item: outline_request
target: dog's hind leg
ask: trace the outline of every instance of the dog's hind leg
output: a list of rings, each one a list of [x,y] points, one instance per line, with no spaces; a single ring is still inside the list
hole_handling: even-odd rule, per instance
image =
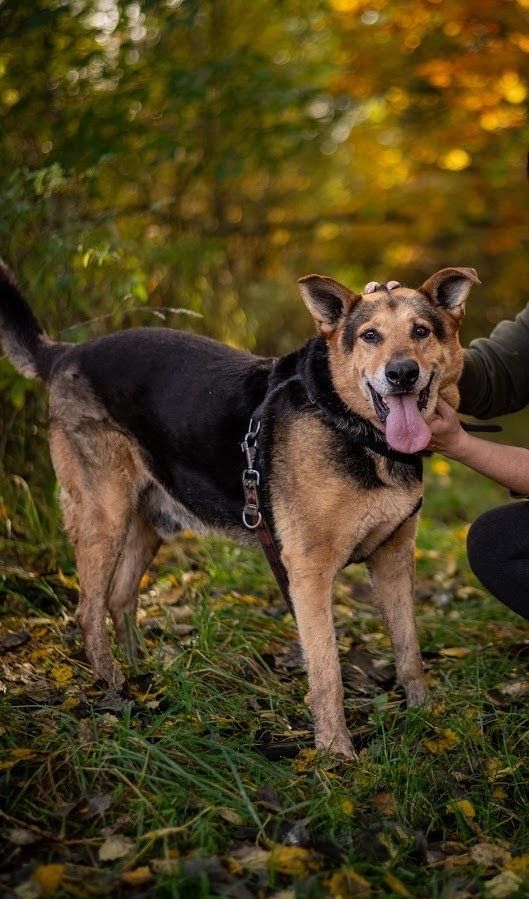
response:
[[[126,536],[118,562],[115,569],[108,600],[108,608],[112,618],[117,639],[124,652],[132,658],[136,657],[138,649],[135,630],[140,579],[154,557],[162,541],[138,511],[131,515]]]
[[[62,500],[66,526],[74,544],[79,578],[80,596],[76,616],[84,636],[86,653],[96,675],[117,687],[123,684],[123,676],[113,658],[106,622],[110,594],[119,564],[128,549],[127,542],[138,492],[138,474],[134,454],[126,438],[108,429],[93,427],[67,434],[56,427],[50,435],[50,447],[55,468],[63,489]]]
[[[416,523],[417,515],[401,526],[395,534],[374,553],[367,563],[371,576],[374,594],[383,614],[393,646],[398,680],[405,690],[408,706],[417,706],[423,702],[427,693],[417,632],[415,613],[414,582],[414,556]]]

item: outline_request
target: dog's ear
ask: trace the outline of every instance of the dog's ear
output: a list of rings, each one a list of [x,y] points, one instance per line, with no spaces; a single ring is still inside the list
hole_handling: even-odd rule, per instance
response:
[[[330,335],[338,326],[340,322],[347,314],[353,305],[361,299],[360,295],[356,294],[343,285],[331,278],[313,274],[298,279],[302,297],[317,326],[319,332],[326,336]]]
[[[419,288],[419,292],[426,296],[434,305],[446,311],[458,322],[463,318],[466,299],[473,284],[481,284],[474,268],[445,268],[433,275]]]

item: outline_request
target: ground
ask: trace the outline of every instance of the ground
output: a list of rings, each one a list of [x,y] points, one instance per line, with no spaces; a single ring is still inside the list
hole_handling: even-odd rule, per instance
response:
[[[468,570],[464,551],[467,522],[480,510],[506,497],[483,481],[439,459],[428,466],[426,502],[417,547],[417,613],[431,699],[427,708],[407,711],[395,682],[391,646],[371,598],[364,569],[348,569],[337,582],[335,612],[346,693],[346,716],[360,758],[351,764],[314,753],[302,662],[294,626],[261,554],[218,540],[199,540],[189,533],[163,550],[142,586],[140,626],[146,659],[128,670],[128,694],[121,697],[92,680],[73,618],[77,589],[71,558],[56,526],[42,520],[22,481],[7,486],[0,511],[4,524],[0,576],[0,895],[31,898],[40,896],[271,897],[415,896],[420,897],[529,896],[528,742],[529,626],[483,592]]]

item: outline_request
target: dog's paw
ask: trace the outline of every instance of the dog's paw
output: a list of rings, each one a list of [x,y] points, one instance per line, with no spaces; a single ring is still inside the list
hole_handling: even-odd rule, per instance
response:
[[[315,743],[316,749],[351,760],[356,760],[358,757],[355,751],[351,740],[349,734],[346,732],[337,734],[322,734],[316,735]]]
[[[410,708],[421,706],[426,702],[428,694],[428,690],[425,682],[423,678],[418,678],[408,682],[405,686],[405,689],[407,705]]]

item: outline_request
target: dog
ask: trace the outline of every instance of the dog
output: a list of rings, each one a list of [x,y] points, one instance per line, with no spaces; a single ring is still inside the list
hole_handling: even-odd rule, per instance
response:
[[[344,717],[342,682],[333,620],[331,592],[335,575],[350,562],[366,562],[374,591],[393,644],[398,680],[404,689],[409,707],[421,704],[427,695],[414,614],[414,541],[421,496],[422,452],[431,440],[429,427],[439,394],[456,409],[463,356],[458,333],[469,289],[479,281],[474,268],[445,268],[416,289],[372,282],[359,294],[331,278],[313,274],[299,279],[301,295],[316,325],[316,335],[294,352],[277,360],[255,356],[204,337],[165,328],[132,328],[77,344],[53,342],[38,323],[9,269],[3,263],[0,269],[0,332],[5,354],[22,374],[43,379],[49,385],[49,436],[52,460],[58,478],[65,526],[75,550],[80,589],[77,617],[94,674],[120,689],[124,678],[113,656],[105,619],[110,615],[119,645],[133,654],[139,582],[161,543],[188,527],[199,533],[210,529],[252,544],[257,539],[240,521],[243,502],[240,444],[255,409],[262,405],[260,437],[263,507],[273,529],[286,571],[307,672],[316,747],[351,758],[355,755]]]

